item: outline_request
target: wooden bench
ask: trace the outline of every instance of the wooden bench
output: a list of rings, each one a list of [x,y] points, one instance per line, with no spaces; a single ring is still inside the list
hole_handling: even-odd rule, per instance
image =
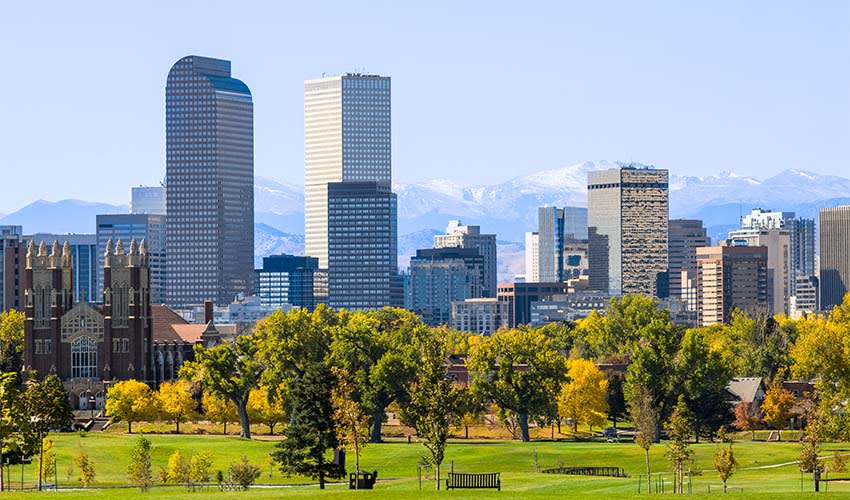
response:
[[[457,473],[449,472],[446,481],[446,490],[455,489],[481,489],[488,488],[501,490],[500,473]]]

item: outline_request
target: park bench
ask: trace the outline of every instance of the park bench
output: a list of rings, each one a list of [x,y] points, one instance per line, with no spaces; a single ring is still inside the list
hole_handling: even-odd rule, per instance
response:
[[[627,477],[623,469],[616,467],[585,467],[581,466],[577,467],[570,467],[558,466],[560,467],[546,469],[542,470],[543,473],[554,474],[576,475],[591,476],[622,477]]]
[[[349,489],[373,489],[378,475],[377,470],[370,473],[365,471],[360,471],[359,474],[350,473],[349,478]]]
[[[480,489],[489,488],[501,490],[500,473],[459,473],[449,472],[446,481],[446,489]]]

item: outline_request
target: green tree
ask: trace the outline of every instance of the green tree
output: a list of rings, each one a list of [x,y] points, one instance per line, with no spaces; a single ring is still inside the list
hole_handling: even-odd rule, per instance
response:
[[[363,411],[360,405],[354,398],[355,388],[348,373],[336,367],[332,367],[333,374],[339,382],[332,392],[332,400],[334,411],[334,419],[336,427],[337,439],[341,445],[354,451],[355,457],[355,477],[359,477],[360,471],[360,455],[362,450],[369,438],[370,424],[370,416]],[[358,485],[355,480],[355,490]]]
[[[195,345],[195,361],[184,363],[180,371],[181,377],[202,384],[207,390],[231,401],[236,408],[241,427],[240,437],[251,439],[250,421],[246,410],[251,389],[257,386],[266,367],[258,358],[258,339],[252,335],[238,336],[234,341],[209,348],[205,348],[199,345]]]
[[[109,388],[106,400],[106,411],[114,421],[126,421],[128,425],[128,433],[132,433],[132,423],[151,418],[156,414],[156,402],[155,397],[147,384],[132,379],[117,382]]]
[[[650,391],[644,386],[638,384],[632,387],[632,396],[629,400],[629,412],[636,432],[635,443],[644,450],[645,458],[645,465],[647,477],[648,492],[651,492],[651,467],[649,457],[649,452],[653,444],[657,440],[658,432],[657,410],[653,403],[653,397]]]
[[[694,418],[694,435],[698,442],[700,434],[707,435],[719,427],[727,425],[732,417],[728,402],[728,392],[725,390],[732,378],[732,372],[720,353],[711,349],[704,333],[698,329],[693,329],[686,332],[681,342],[675,361],[678,374],[678,386],[682,392],[684,399]]]
[[[583,359],[569,359],[567,363],[567,382],[562,385],[558,400],[558,412],[561,417],[572,419],[573,423],[573,432],[577,433],[579,422],[591,426],[600,426],[604,424],[608,410],[606,400],[608,381],[603,373],[592,361]]]
[[[4,456],[20,450],[24,443],[19,432],[21,419],[27,414],[23,409],[21,392],[17,384],[17,373],[7,372],[0,374],[0,463],[3,463]],[[4,476],[0,473],[0,491],[5,491]]]
[[[612,423],[614,428],[616,429],[618,421],[626,420],[628,413],[627,403],[625,399],[624,390],[625,375],[618,372],[612,371],[607,374],[608,383],[605,398],[608,410],[608,418]]]
[[[641,339],[644,330],[654,323],[670,324],[669,312],[658,307],[656,302],[650,297],[639,295],[628,295],[621,298],[612,298],[603,315],[593,314],[580,323],[578,335],[586,346],[587,357],[598,358],[627,355]]]
[[[306,369],[302,377],[294,381],[291,390],[291,420],[284,432],[286,439],[277,444],[273,453],[274,460],[279,463],[282,472],[305,475],[319,480],[320,489],[324,489],[326,476],[332,476],[338,472],[334,464],[326,460],[325,453],[338,445],[334,422],[334,414],[331,396],[335,381],[330,369],[323,363],[315,363]]]
[[[678,492],[683,493],[684,476],[686,464],[689,464],[693,455],[693,451],[688,444],[688,440],[693,430],[693,416],[686,403],[683,396],[680,395],[678,401],[666,426],[671,441],[667,448],[667,456],[673,466],[674,484],[674,493]]]
[[[139,487],[141,492],[147,492],[153,481],[151,451],[151,441],[141,435],[137,440],[130,454],[130,462],[128,468],[128,478],[129,482]]]
[[[20,373],[23,365],[24,339],[24,327],[25,315],[22,311],[11,310],[0,312],[0,372],[7,372]]]
[[[656,410],[659,424],[668,418],[680,389],[676,385],[676,368],[674,357],[679,345],[680,331],[667,319],[654,318],[649,324],[641,327],[634,335],[636,339],[630,349],[631,362],[628,366],[624,391],[630,406],[636,397],[635,389],[639,386],[650,394],[653,406]]]
[[[566,377],[565,363],[563,358],[553,346],[551,340],[536,330],[522,328],[520,329],[499,331],[485,340],[473,350],[469,363],[473,391],[484,400],[492,401],[501,408],[516,414],[523,442],[529,441],[529,418],[547,414],[549,407],[557,398],[561,383]]]
[[[31,379],[27,381],[24,397],[26,401],[27,410],[32,421],[36,423],[43,434],[47,433],[49,429],[61,429],[70,427],[73,422],[73,416],[68,397],[60,378],[52,374],[41,380]]]
[[[427,459],[434,467],[436,490],[440,490],[440,468],[445,456],[445,450],[451,425],[459,420],[463,411],[464,391],[450,380],[447,375],[446,361],[449,355],[447,338],[445,330],[436,329],[431,336],[425,337],[420,344],[420,356],[421,362],[415,378],[409,385],[409,402],[402,409],[402,420],[415,429],[429,453]]]
[[[191,385],[188,381],[181,379],[173,381],[166,381],[161,383],[156,396],[160,410],[167,420],[174,422],[176,426],[176,433],[180,434],[180,423],[184,421],[191,420],[196,414],[197,403],[193,396]]]
[[[418,316],[408,311],[394,308],[386,308],[378,311],[352,313],[345,324],[334,329],[331,351],[333,364],[344,369],[351,375],[355,388],[355,398],[372,418],[371,442],[380,442],[382,423],[386,416],[386,408],[396,401],[403,406],[406,395],[406,385],[414,376],[418,362],[416,346],[418,342],[417,337],[427,333]]]

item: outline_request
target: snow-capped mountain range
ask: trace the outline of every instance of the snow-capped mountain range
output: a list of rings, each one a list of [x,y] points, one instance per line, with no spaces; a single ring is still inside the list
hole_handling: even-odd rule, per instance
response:
[[[504,182],[476,185],[465,185],[442,179],[395,183],[394,189],[399,199],[400,264],[406,267],[408,255],[427,244],[434,232],[442,230],[450,219],[461,219],[464,223],[481,225],[483,231],[495,233],[502,242],[522,242],[524,232],[536,229],[537,208],[541,206],[585,206],[587,172],[620,166],[625,163],[606,161],[589,161],[583,163],[522,175]],[[818,207],[850,203],[850,179],[791,168],[763,180],[727,172],[703,177],[681,175],[673,168],[670,177],[670,218],[696,218],[703,219],[713,237],[721,236],[738,224],[739,216],[754,207],[797,212],[798,216],[816,218]],[[304,196],[302,186],[261,177],[255,177],[255,194],[256,250],[258,257],[281,251],[297,252],[303,248]],[[71,200],[48,202],[40,200],[0,219],[0,224],[23,224],[26,232],[64,232],[93,233],[95,228],[94,215],[98,213],[125,213],[127,207]],[[505,274],[516,265],[509,265],[500,270]]]

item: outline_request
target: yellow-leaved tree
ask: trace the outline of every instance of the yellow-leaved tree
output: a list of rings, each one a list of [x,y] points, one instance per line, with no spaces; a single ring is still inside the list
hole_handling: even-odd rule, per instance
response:
[[[586,424],[591,427],[604,425],[608,409],[606,399],[608,381],[605,375],[592,361],[583,359],[572,359],[567,361],[567,373],[569,382],[563,384],[558,400],[559,415],[563,418],[573,419],[573,433],[577,432],[579,423]]]
[[[196,414],[197,403],[192,394],[191,385],[188,381],[181,379],[171,382],[166,381],[162,383],[156,396],[157,398],[160,410],[165,417],[176,424],[176,433],[180,434],[180,423],[192,419]]]
[[[778,430],[781,438],[781,431],[786,425],[791,415],[791,410],[796,402],[794,395],[789,391],[784,389],[778,384],[774,384],[768,390],[762,403],[761,408],[764,415],[763,421]]]
[[[156,414],[157,404],[155,396],[146,383],[131,379],[115,383],[108,391],[106,402],[106,412],[115,421],[126,421],[128,425],[128,433],[132,433],[132,423],[154,418]]]
[[[233,402],[209,391],[204,391],[202,398],[202,405],[205,417],[212,422],[223,424],[223,433],[227,435],[227,424],[231,422],[238,422],[239,418],[236,407]]]

